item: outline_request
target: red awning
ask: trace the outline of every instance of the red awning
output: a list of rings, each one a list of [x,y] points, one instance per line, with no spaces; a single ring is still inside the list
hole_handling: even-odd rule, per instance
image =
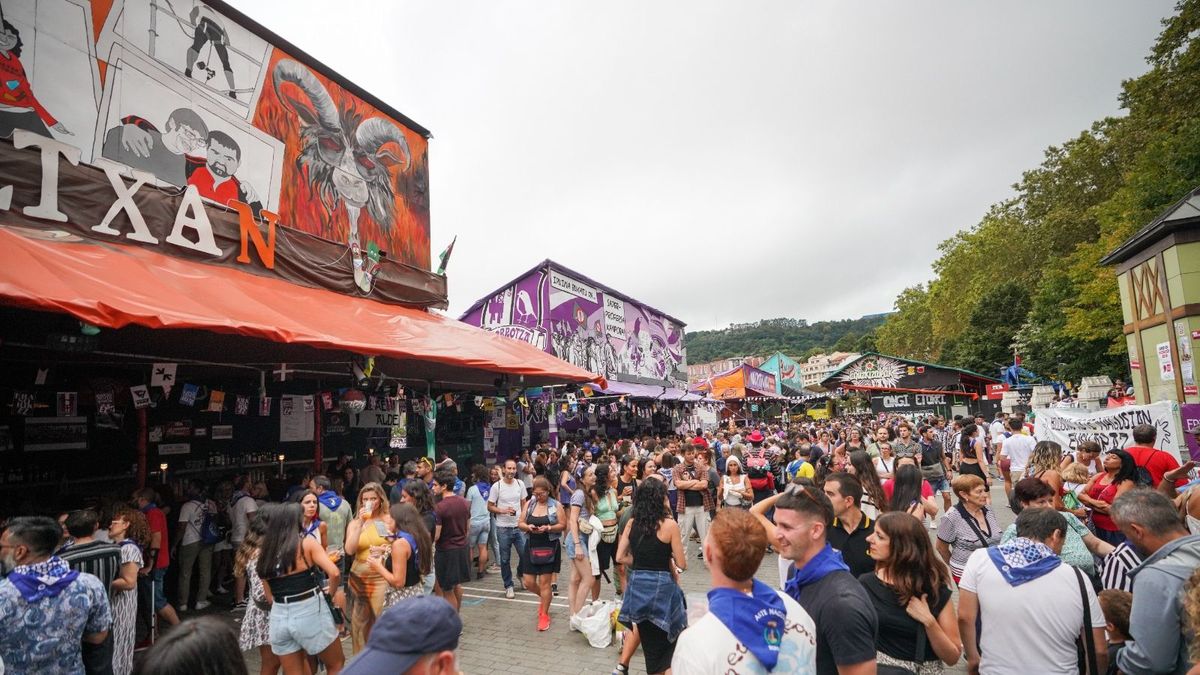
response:
[[[297,285],[228,268],[172,257],[147,248],[78,240],[53,240],[54,233],[0,226],[0,303],[24,308],[64,313],[106,329],[133,326],[170,329],[194,329],[389,358],[401,361],[442,364],[459,373],[465,367],[499,374],[524,375],[529,383],[597,382],[604,387],[606,380],[525,343],[506,338],[440,315]]]

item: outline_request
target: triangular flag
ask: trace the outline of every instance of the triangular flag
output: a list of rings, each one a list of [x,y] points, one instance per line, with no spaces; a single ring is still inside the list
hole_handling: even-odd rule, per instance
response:
[[[456,242],[457,236],[455,236],[447,247],[439,256],[439,266],[437,274],[444,277],[446,268]]]

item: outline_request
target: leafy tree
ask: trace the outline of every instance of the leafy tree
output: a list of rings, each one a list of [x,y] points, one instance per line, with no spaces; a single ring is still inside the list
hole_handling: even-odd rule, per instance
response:
[[[937,358],[933,336],[930,294],[923,284],[903,290],[895,302],[896,311],[876,330],[876,342],[880,352],[931,361]]]

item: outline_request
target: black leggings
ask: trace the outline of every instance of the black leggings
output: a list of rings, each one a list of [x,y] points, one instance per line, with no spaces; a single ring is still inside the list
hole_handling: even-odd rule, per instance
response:
[[[221,62],[223,69],[230,72],[231,68],[226,45],[227,37],[222,29],[210,20],[202,17],[195,28],[193,43],[191,49],[198,54],[206,42],[211,42]]]

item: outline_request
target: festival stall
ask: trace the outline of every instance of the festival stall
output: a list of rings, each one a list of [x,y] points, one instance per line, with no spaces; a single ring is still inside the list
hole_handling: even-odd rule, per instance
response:
[[[0,128],[15,129],[0,145],[0,398],[0,479],[8,501],[77,497],[87,491],[124,492],[136,485],[240,470],[280,477],[289,466],[320,466],[324,457],[395,450],[424,455],[479,426],[471,393],[504,391],[510,381],[527,386],[605,381],[542,351],[427,311],[446,306],[446,278],[429,270],[428,131],[223,3],[196,4],[192,15],[180,17],[158,3],[126,2],[118,9],[53,1],[5,5],[5,19],[19,30],[32,77],[20,86],[20,107],[0,108]],[[196,60],[193,37],[181,28],[195,29],[206,52],[229,50],[221,58]],[[200,27],[203,21],[220,26],[220,38]]]
[[[998,383],[998,379],[958,368],[868,352],[844,364],[819,384],[827,391],[865,398],[869,401],[871,411],[880,415],[897,414],[915,418],[934,414],[948,418],[956,414],[964,415],[981,411],[988,413],[984,403],[997,403],[983,400],[987,385]]]
[[[506,426],[504,435],[493,433],[501,457],[541,440],[557,443],[559,431],[572,436],[608,435],[615,436],[638,432],[670,432],[681,426],[689,426],[699,410],[718,405],[687,390],[687,369],[683,322],[646,304],[553,261],[547,259],[473,304],[459,319],[465,323],[528,344],[607,379],[606,387],[572,391],[565,389],[543,390],[523,398],[545,406],[545,412],[519,404],[513,429]]]

